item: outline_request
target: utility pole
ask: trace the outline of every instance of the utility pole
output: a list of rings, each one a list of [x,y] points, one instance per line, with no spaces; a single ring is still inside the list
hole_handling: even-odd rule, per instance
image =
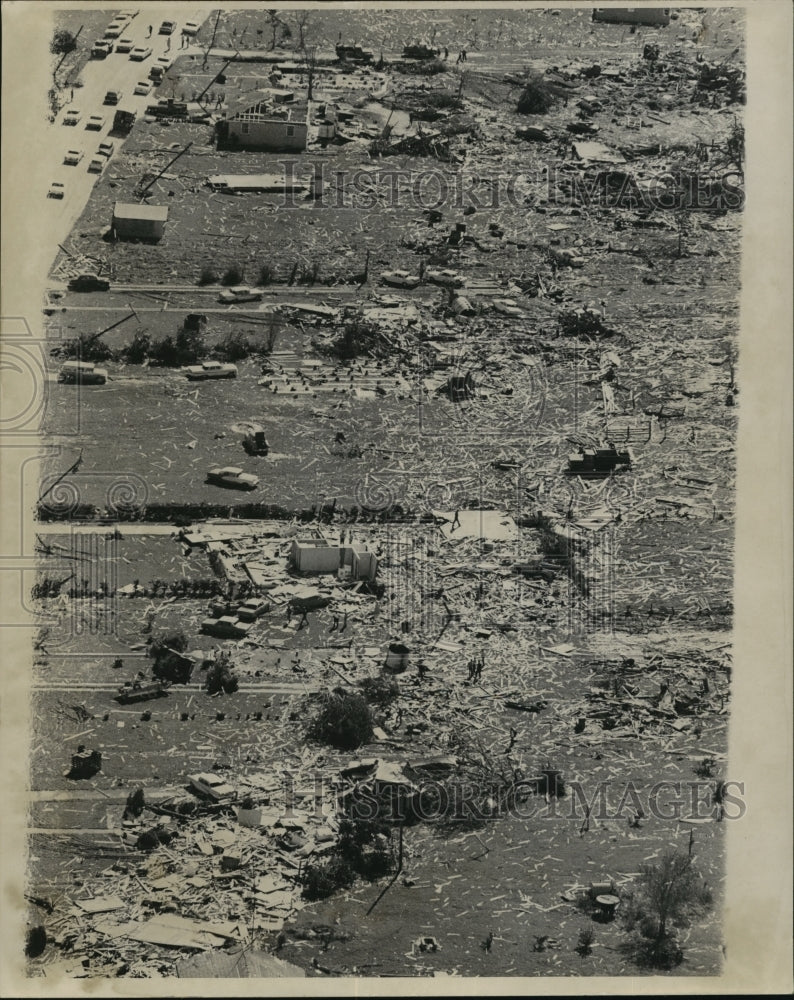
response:
[[[49,495],[56,487],[59,483],[69,475],[77,471],[80,467],[82,463],[82,456],[83,452],[82,448],[76,462],[53,481],[53,482],[47,490],[38,497],[38,504],[41,504],[45,497]]]
[[[122,324],[134,316],[140,322],[139,316],[132,306],[128,302],[128,306],[131,310],[131,313],[100,331],[90,336],[86,342],[86,346],[92,344],[104,334]]]
[[[53,81],[57,86],[57,74],[59,69],[66,57],[66,56],[70,54],[69,52],[65,52],[53,71]],[[77,39],[82,31],[84,26],[82,24],[74,36],[75,43]]]
[[[143,198],[145,194],[166,170],[191,148],[193,144],[192,141],[174,157],[172,159],[166,166],[162,168],[156,176],[140,192],[139,197]]]
[[[239,54],[239,50],[236,50],[234,54],[224,65],[218,73],[214,76],[210,82],[199,95],[196,103],[201,104],[201,100],[207,92],[215,83],[216,77],[223,74],[225,70],[230,64]]]
[[[217,31],[222,10],[220,8],[217,14],[212,36],[210,43],[205,52],[203,65],[206,66],[207,60],[214,44]]]

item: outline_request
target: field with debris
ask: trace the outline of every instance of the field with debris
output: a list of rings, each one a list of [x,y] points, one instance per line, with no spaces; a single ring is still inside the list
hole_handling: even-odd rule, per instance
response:
[[[51,347],[44,434],[61,449],[48,458],[38,508],[37,612],[29,827],[31,926],[46,935],[30,974],[129,977],[232,975],[493,976],[716,975],[721,968],[725,827],[741,805],[730,797],[727,733],[730,705],[735,449],[741,378],[737,352],[742,206],[743,25],[736,12],[684,10],[665,28],[590,23],[588,11],[420,11],[411,37],[395,11],[374,25],[355,11],[313,11],[305,23],[227,10],[203,23],[195,46],[176,60],[157,96],[192,102],[222,70],[226,78],[201,122],[141,119],[108,165],[54,267],[43,312]],[[280,61],[310,128],[302,154],[219,151],[213,124],[262,98]],[[137,202],[148,184],[147,201],[170,209],[159,243],[114,241],[108,234],[114,202]],[[670,931],[647,908],[643,878],[656,878],[673,853],[691,893]],[[282,174],[323,180],[312,193],[218,193],[205,183],[214,173]],[[301,30],[319,47],[313,98],[306,107],[306,71],[288,72]],[[60,365],[74,357],[103,365],[106,384],[61,384]],[[184,366],[212,358],[238,365],[235,379],[190,382]],[[339,65],[331,43],[338,36],[373,50],[374,66]],[[418,42],[451,50],[431,75],[401,50]],[[208,472],[230,466],[259,479],[252,491],[225,489]],[[108,292],[73,292],[67,281],[87,269],[110,279]],[[189,780],[199,773],[229,782],[236,798],[215,800]],[[516,105],[533,87],[549,104],[543,113],[519,114]],[[256,301],[224,304],[224,287],[250,285]],[[336,141],[320,142],[319,122],[336,120]],[[255,429],[268,441],[262,455],[251,449]]]

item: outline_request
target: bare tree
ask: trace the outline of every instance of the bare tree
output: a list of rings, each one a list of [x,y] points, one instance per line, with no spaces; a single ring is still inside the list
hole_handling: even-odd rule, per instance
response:
[[[267,21],[272,32],[270,48],[272,51],[276,47],[278,31],[282,24],[278,10],[272,9],[267,10]]]
[[[313,90],[314,78],[316,70],[318,47],[315,45],[306,47],[301,50],[302,62],[306,71],[307,77],[307,100],[313,100]]]
[[[295,13],[295,24],[299,35],[297,48],[302,51],[305,47],[306,43],[306,35],[311,26],[312,10],[300,10]]]
[[[677,231],[678,240],[677,255],[679,258],[683,256],[686,250],[687,239],[693,232],[693,215],[685,207],[674,212],[674,219]]]

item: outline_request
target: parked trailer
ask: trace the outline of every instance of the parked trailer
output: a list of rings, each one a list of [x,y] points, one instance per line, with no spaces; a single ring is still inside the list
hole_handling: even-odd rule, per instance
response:
[[[623,8],[607,7],[607,8],[593,8],[592,20],[597,22],[640,25],[649,26],[668,26],[671,20],[669,8],[640,7],[636,8]]]

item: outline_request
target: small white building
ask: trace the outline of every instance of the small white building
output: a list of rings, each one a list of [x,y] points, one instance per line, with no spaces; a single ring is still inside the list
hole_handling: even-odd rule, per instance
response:
[[[164,228],[168,218],[168,206],[137,204],[131,204],[116,202],[114,206],[111,226],[116,238],[121,240],[128,239],[136,239],[150,241],[158,241],[164,234]]]
[[[346,576],[354,580],[374,580],[377,572],[378,561],[375,555],[362,547],[330,544],[327,540],[319,538],[293,540],[290,553],[290,563],[293,569],[302,574],[321,574],[332,573]]]

